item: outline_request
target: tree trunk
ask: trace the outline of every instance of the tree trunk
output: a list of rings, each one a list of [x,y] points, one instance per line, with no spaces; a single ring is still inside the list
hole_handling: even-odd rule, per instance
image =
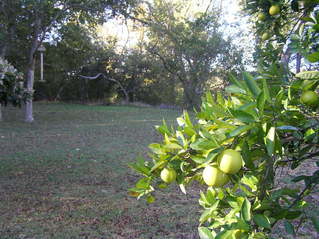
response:
[[[34,77],[35,62],[35,58],[33,57],[32,61],[29,64],[27,71],[27,91],[32,94],[33,93]],[[34,121],[33,114],[33,96],[29,98],[28,98],[26,102],[25,115],[25,121],[28,122],[32,122]]]
[[[26,122],[32,122],[34,121],[33,114],[33,88],[34,82],[35,62],[35,55],[38,48],[41,43],[39,40],[39,37],[41,33],[41,19],[36,15],[34,36],[33,34],[32,44],[29,53],[29,57],[26,71],[27,91],[27,92],[32,95],[26,100],[25,119]]]
[[[301,54],[299,53],[297,53],[296,62],[296,73],[299,73],[300,72],[301,64]]]
[[[0,102],[0,121],[2,121],[3,120],[2,115],[2,106]]]
[[[196,92],[196,88],[193,84],[185,82],[183,84],[184,93],[184,97],[187,109],[188,108],[193,108],[198,109],[200,106],[200,101],[201,101],[200,97]]]

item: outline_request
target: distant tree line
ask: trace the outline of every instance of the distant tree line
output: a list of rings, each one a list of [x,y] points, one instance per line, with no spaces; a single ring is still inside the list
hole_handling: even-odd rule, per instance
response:
[[[89,1],[28,1],[30,2],[4,0],[0,5],[0,23],[2,27],[0,33],[0,53],[20,71],[25,72],[27,88],[34,84],[35,91],[34,98],[38,100],[44,100],[75,101],[79,102],[96,101],[107,103],[122,101],[132,102],[137,101],[152,104],[182,105],[186,107],[198,106],[203,92],[224,86],[227,74],[239,72],[243,68],[242,59],[242,53],[233,43],[231,37],[224,34],[218,9],[209,5],[206,12],[184,15],[183,1],[174,1],[156,0],[151,3],[142,3],[138,1],[93,1],[96,5]],[[140,29],[141,37],[135,47],[121,50],[117,50],[118,41],[115,36],[107,39],[99,37],[96,30],[98,25],[119,14],[127,19],[134,21],[135,27]],[[37,49],[42,42],[46,48],[44,70],[45,68],[45,82],[39,82],[39,69],[37,57]]]

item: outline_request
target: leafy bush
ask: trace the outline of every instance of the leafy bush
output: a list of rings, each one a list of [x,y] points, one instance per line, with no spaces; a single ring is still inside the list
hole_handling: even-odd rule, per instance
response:
[[[319,142],[319,126],[315,111],[301,103],[298,96],[302,93],[301,87],[303,80],[299,79],[290,84],[284,85],[277,89],[270,88],[265,76],[254,77],[244,72],[242,81],[231,77],[233,84],[226,88],[228,94],[226,98],[219,94],[214,98],[209,92],[204,99],[200,110],[196,115],[197,122],[193,124],[186,111],[177,121],[179,125],[177,129],[169,128],[164,124],[156,128],[164,137],[163,143],[150,144],[152,162],[141,160],[130,166],[145,176],[130,191],[139,198],[146,195],[148,201],[153,201],[152,195],[156,188],[162,188],[166,184],[158,179],[162,170],[166,168],[174,169],[177,174],[176,182],[184,190],[191,181],[196,180],[204,184],[202,174],[204,169],[210,165],[220,167],[220,155],[227,149],[232,149],[240,153],[243,160],[243,166],[238,173],[228,175],[230,182],[221,187],[208,187],[207,192],[202,192],[199,201],[204,210],[200,220],[199,232],[202,238],[243,238],[266,238],[271,229],[278,221],[284,220],[288,233],[294,233],[292,221],[304,216],[304,208],[309,204],[303,199],[318,185],[319,169],[311,175],[298,175],[292,178],[293,182],[304,181],[304,188],[277,187],[276,180],[276,172],[284,167],[289,167],[294,171],[300,164],[305,164],[314,159],[319,167],[317,143]],[[306,73],[297,75],[303,79]],[[317,218],[312,219],[317,222]]]
[[[32,94],[28,93],[25,89],[23,85],[23,74],[18,72],[15,68],[4,59],[0,57],[0,104],[5,105],[9,103],[13,104],[15,106],[21,106],[22,102],[29,96],[31,97]]]

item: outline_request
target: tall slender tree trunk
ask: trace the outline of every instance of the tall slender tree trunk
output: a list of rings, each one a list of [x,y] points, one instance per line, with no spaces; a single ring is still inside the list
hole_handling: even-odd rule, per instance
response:
[[[41,28],[41,19],[36,13],[36,18],[34,24],[34,34],[32,40],[31,47],[29,52],[29,56],[27,68],[26,72],[27,78],[27,90],[30,95],[31,93],[31,97],[27,99],[25,110],[25,121],[30,123],[34,121],[33,114],[33,88],[34,80],[35,60],[35,54],[43,39],[39,40],[42,31]]]
[[[29,93],[33,94],[34,77],[35,63],[35,59],[34,56],[29,64],[27,71],[27,90]],[[28,122],[32,122],[34,121],[33,114],[33,96],[29,98],[28,98],[26,102],[25,115],[25,121]]]
[[[35,62],[36,52],[38,48],[41,43],[38,39],[41,33],[41,19],[37,16],[36,16],[34,32],[32,43],[29,53],[28,66],[27,64],[26,74],[27,90],[30,95],[31,93],[31,97],[28,98],[26,102],[25,115],[25,121],[28,122],[32,122],[34,121],[33,114],[33,88],[34,82]]]

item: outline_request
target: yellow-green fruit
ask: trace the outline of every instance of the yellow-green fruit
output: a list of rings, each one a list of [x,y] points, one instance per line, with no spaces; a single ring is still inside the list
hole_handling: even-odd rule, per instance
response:
[[[176,171],[173,169],[169,168],[165,168],[161,171],[160,175],[161,179],[165,182],[167,183],[171,183],[175,181],[176,179]]]
[[[236,231],[235,229],[233,236],[235,237],[233,238],[240,239],[241,237],[242,231],[238,229]]]
[[[221,171],[216,167],[212,166],[206,166],[204,170],[202,176],[203,174],[203,179],[205,183],[209,186],[218,187],[224,186],[229,180],[229,178],[226,174]]]
[[[266,15],[263,13],[259,13],[257,17],[259,21],[264,21],[266,19]]]
[[[263,33],[262,37],[261,37],[263,41],[265,41],[269,39],[270,39],[271,35],[267,32]]]
[[[271,6],[269,10],[269,14],[272,16],[276,15],[280,13],[280,7],[278,5],[274,5],[272,6]]]
[[[236,151],[231,149],[226,149],[228,150],[223,151],[221,155],[218,158],[219,167],[221,171],[227,174],[234,174],[238,172],[241,169],[242,165],[242,158],[240,153]]]
[[[306,91],[302,93],[300,100],[301,102],[309,106],[314,106],[318,105],[319,101],[319,97],[317,93],[313,91]]]

